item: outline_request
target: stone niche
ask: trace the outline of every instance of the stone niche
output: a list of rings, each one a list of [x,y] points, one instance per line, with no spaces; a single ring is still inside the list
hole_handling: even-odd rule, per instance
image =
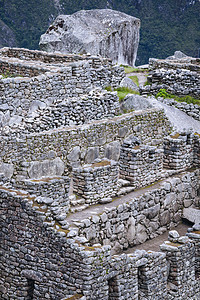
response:
[[[123,145],[121,147],[119,163],[120,175],[121,178],[130,181],[131,185],[135,188],[146,186],[151,183],[161,178],[161,173],[163,169],[163,149],[158,149],[157,147],[140,144],[140,141],[136,138],[132,138],[124,141]]]
[[[164,139],[164,160],[163,164],[165,168],[176,169],[185,169],[189,168],[193,166],[194,158],[194,134],[190,132],[189,133],[185,132],[183,133],[175,133],[169,136]]]
[[[85,203],[89,205],[93,205],[93,204],[110,202],[116,194],[118,190],[118,183],[117,185],[118,179],[119,171],[117,162],[113,161],[105,160],[96,163],[84,165],[80,168],[73,168],[73,185],[74,193],[78,196],[85,199]]]

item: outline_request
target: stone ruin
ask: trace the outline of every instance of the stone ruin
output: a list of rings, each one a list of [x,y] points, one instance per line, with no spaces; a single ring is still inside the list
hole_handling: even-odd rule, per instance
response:
[[[15,74],[15,77],[0,78],[0,108],[1,112],[0,215],[1,232],[0,255],[1,259],[0,299],[80,299],[84,300],[103,299],[177,299],[196,299],[200,298],[199,279],[199,260],[200,228],[199,224],[200,176],[200,136],[192,132],[172,132],[171,126],[162,109],[149,106],[145,109],[122,114],[118,110],[119,105],[116,92],[108,92],[103,89],[109,85],[117,87],[125,76],[122,68],[112,65],[111,61],[97,56],[48,53],[23,49],[4,48],[0,50],[1,73]],[[161,245],[160,252],[139,250],[126,254],[127,249],[154,238],[177,225],[193,211],[193,226],[183,238],[176,231],[170,231],[168,240]]]
[[[85,199],[86,205],[91,205],[99,203],[106,203],[112,201],[112,198],[117,195],[117,188],[119,172],[118,164],[114,161],[103,160],[89,165],[85,165],[81,168],[74,168],[72,173],[73,177],[73,185],[74,193],[81,197]]]
[[[200,95],[200,59],[198,58],[189,57],[184,55],[180,55],[178,51],[173,56],[166,59],[157,59],[153,58],[149,59],[149,67],[150,71],[148,77],[147,77],[149,84],[141,88],[141,92],[144,94],[150,94],[148,93],[157,94],[160,89],[165,89],[168,93],[177,95],[182,96],[190,95],[194,97],[199,99]],[[186,112],[190,107],[187,106],[182,109]],[[199,110],[199,106],[193,108]],[[199,115],[197,112],[197,118],[199,121]],[[177,108],[181,108],[181,104],[180,106]]]
[[[125,179],[130,181],[134,188],[138,188],[144,186],[146,186],[160,179],[161,177],[161,172],[163,169],[163,149],[159,149],[154,146],[142,145],[138,139],[134,139],[125,140],[120,150],[120,157],[119,161],[120,167],[120,174],[121,178]]]

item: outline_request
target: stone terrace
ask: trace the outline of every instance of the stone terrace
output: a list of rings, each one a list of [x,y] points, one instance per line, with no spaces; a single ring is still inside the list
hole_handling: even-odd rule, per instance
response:
[[[196,98],[200,98],[200,59],[198,58],[187,57],[180,59],[167,59],[163,60],[159,59],[153,59],[153,58],[149,60],[149,66],[150,70],[148,80],[150,84],[142,88],[141,91],[143,94],[147,93],[147,94],[151,93],[155,94],[161,89],[166,89],[168,93],[174,94],[180,96],[190,95]]]
[[[131,254],[117,254],[133,246],[140,244],[159,235],[180,223],[186,209],[193,209],[198,216],[199,212],[200,191],[199,170],[200,161],[199,150],[200,141],[199,135],[191,133],[174,133],[170,138],[171,126],[162,109],[154,108],[118,115],[118,98],[116,94],[102,89],[107,86],[117,87],[125,75],[122,68],[112,65],[109,60],[91,56],[50,54],[39,51],[5,48],[0,50],[0,58],[2,62],[1,72],[27,76],[0,79],[1,158],[0,169],[0,216],[1,236],[0,251],[1,261],[0,298],[4,300],[48,299],[117,300],[155,300],[183,300],[182,295],[191,300],[199,299],[199,225],[195,224],[186,237],[181,237],[175,232],[169,233],[169,240],[161,246],[161,252],[137,251]],[[140,139],[146,151],[149,160],[138,155],[135,162],[141,174],[137,188],[127,180],[122,179],[118,167],[120,163],[120,152],[126,139]],[[176,161],[179,153],[184,154],[184,148],[171,149],[166,142],[163,148],[163,140],[175,142],[173,136],[186,138],[188,149],[184,164],[179,163],[175,169],[170,165],[171,157]],[[163,150],[165,150],[165,165],[168,169],[162,169]],[[158,165],[160,175],[156,178],[154,170]],[[160,178],[150,186],[145,185]],[[144,162],[149,171],[145,173]]]

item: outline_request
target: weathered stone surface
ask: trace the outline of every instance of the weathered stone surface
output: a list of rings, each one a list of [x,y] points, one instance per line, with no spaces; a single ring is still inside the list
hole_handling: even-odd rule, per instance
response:
[[[113,160],[118,161],[120,154],[120,143],[118,141],[114,141],[107,145],[106,149],[105,150],[105,157],[111,160]]]
[[[140,224],[138,224],[136,228],[136,239],[139,244],[145,242],[148,238],[148,234],[147,236],[146,230],[144,226]]]
[[[140,110],[152,108],[152,106],[148,100],[144,97],[139,95],[129,94],[124,98],[124,100],[121,105],[122,109],[123,109],[127,111],[132,110]]]
[[[130,245],[134,244],[133,243],[133,241],[135,237],[136,231],[135,227],[135,223],[136,223],[134,218],[132,216],[130,219],[129,217],[128,226],[127,235],[127,239]]]
[[[22,270],[21,275],[24,276],[29,279],[35,280],[41,282],[43,277],[41,273],[40,272],[32,271],[34,270],[24,269],[26,270]]]
[[[179,237],[180,237],[179,233],[175,230],[173,230],[169,232],[168,236],[168,240],[172,242],[177,242]]]
[[[153,219],[159,212],[160,208],[160,204],[158,204],[153,207],[151,207],[144,212],[145,216],[146,214],[149,219]]]
[[[135,62],[139,40],[139,36],[140,20],[126,14],[108,9],[97,9],[85,11],[83,10],[70,15],[59,15],[54,22],[40,38],[40,49],[49,52],[59,51],[63,53],[90,53],[94,55],[100,54],[101,56],[110,58],[115,62],[123,64],[135,65]]]
[[[168,211],[164,211],[160,216],[160,222],[161,226],[168,224],[170,220],[170,212]]]
[[[183,217],[189,221],[195,224],[196,223],[200,223],[200,209],[190,207],[188,208],[184,208],[183,211]]]
[[[135,91],[139,91],[139,88],[130,78],[126,77],[124,78],[123,78],[120,84],[120,87],[126,87]]]
[[[165,59],[174,60],[181,59],[186,57],[188,56],[184,54],[184,53],[180,51],[176,51],[175,50],[174,55],[168,57]]]
[[[92,147],[88,148],[88,151],[87,151],[85,159],[86,163],[90,163],[94,162],[95,159],[98,158],[99,154],[99,150],[98,147]]]
[[[67,157],[70,162],[75,162],[79,160],[80,155],[81,151],[80,153],[80,148],[81,147],[77,146],[75,147],[74,147],[72,151],[69,153]]]
[[[31,162],[31,165],[29,169],[28,168],[28,173],[30,178],[39,178],[49,176],[60,176],[63,174],[64,170],[64,165],[63,161],[59,158],[55,158],[54,160],[45,160],[40,162],[38,161]]]
[[[46,107],[46,104],[43,102],[38,100],[36,100],[32,102],[30,106],[29,113],[31,114],[38,110],[39,109],[37,108],[42,109]]]
[[[0,173],[2,173],[6,176],[4,177],[11,178],[12,176],[14,171],[14,167],[13,164],[3,163],[3,161],[0,165]]]

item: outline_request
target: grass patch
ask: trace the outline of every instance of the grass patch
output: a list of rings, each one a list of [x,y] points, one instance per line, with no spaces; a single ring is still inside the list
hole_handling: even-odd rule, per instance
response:
[[[120,102],[124,99],[127,94],[138,94],[139,96],[139,92],[135,91],[133,91],[133,90],[126,87],[120,87],[114,90],[117,91],[117,92],[119,99]]]
[[[196,99],[191,96],[187,95],[188,96],[180,96],[180,97],[176,95],[170,94],[165,90],[167,89],[160,89],[160,90],[156,95],[156,97],[160,97],[167,98],[173,99],[172,98],[178,102],[185,102],[189,104],[196,104],[200,106],[200,99]]]
[[[134,72],[139,73],[143,73],[148,71],[148,69],[144,69],[136,68],[129,66],[121,66],[124,67],[124,70],[126,74],[128,74]]]
[[[17,77],[17,76],[20,77],[18,76],[22,77],[20,75],[12,74],[8,71],[5,72],[7,73],[4,73],[0,74],[1,75],[3,79]]]
[[[147,80],[144,84],[144,86],[151,85],[151,83]]]
[[[108,91],[112,92],[112,87],[110,86],[108,86],[104,88],[107,92]]]
[[[117,92],[119,98],[119,102],[120,102],[124,99],[127,94],[135,94],[139,95],[139,92],[135,91],[133,91],[133,90],[126,87],[119,87],[115,89],[114,89],[110,86],[108,86],[104,88],[106,91],[110,91],[110,92],[114,91],[118,91]]]
[[[135,74],[134,76],[130,76],[127,78],[130,78],[139,88],[139,81],[137,76]]]

